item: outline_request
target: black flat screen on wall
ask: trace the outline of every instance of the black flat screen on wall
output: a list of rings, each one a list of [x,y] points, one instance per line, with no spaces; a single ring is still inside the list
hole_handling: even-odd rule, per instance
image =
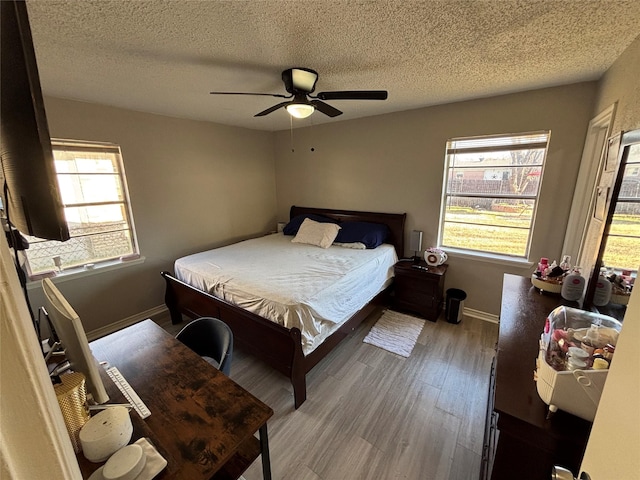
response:
[[[47,239],[65,241],[69,236],[57,181],[49,132],[42,95],[26,5],[23,1],[2,1],[0,2],[1,36],[0,53],[0,131],[0,152],[1,156],[0,185],[3,207],[11,224],[23,233]]]

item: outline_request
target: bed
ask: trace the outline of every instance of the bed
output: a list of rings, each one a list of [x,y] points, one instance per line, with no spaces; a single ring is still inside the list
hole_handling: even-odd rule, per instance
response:
[[[306,399],[306,374],[371,313],[387,304],[391,280],[364,294],[365,298],[353,299],[351,294],[340,297],[341,292],[358,292],[368,290],[362,278],[369,278],[368,265],[373,263],[393,264],[389,250],[393,250],[393,260],[403,256],[405,214],[395,214],[325,209],[291,206],[290,219],[319,215],[344,225],[348,222],[367,222],[387,225],[389,234],[386,243],[373,250],[358,251],[332,246],[326,250],[302,245],[292,249],[300,256],[292,263],[301,264],[299,272],[287,271],[287,260],[280,257],[284,243],[291,245],[291,238],[277,234],[210,251],[187,256],[176,261],[174,274],[161,272],[166,284],[165,301],[174,324],[182,322],[184,315],[190,318],[209,316],[220,318],[232,328],[235,342],[243,349],[289,377],[293,387],[295,408],[299,408]],[[258,271],[249,277],[254,283],[252,287],[224,285],[211,273],[211,264],[217,269],[226,266],[225,279],[233,278],[261,260],[241,249],[258,243],[269,252],[263,258],[268,270],[270,261],[274,272],[280,273],[279,277],[294,277],[294,284],[300,272],[312,272],[308,281],[316,284],[314,298],[308,298],[294,286],[290,288],[280,288],[293,298],[304,297],[303,306],[295,304],[289,299],[261,292],[265,274]],[[301,252],[309,252],[308,248],[315,249],[315,255],[332,258],[336,261],[351,265],[351,269],[360,273],[360,282],[347,287],[325,283],[325,277],[316,275],[319,268],[305,265],[300,258]],[[321,296],[338,299],[333,304],[315,303],[316,297]],[[225,250],[225,258],[217,257],[218,250]],[[321,269],[333,271],[333,263]]]

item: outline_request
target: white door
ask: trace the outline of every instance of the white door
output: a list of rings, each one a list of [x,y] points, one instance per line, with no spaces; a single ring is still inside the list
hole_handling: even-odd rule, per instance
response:
[[[630,299],[624,320],[622,330],[596,415],[591,433],[580,470],[589,474],[592,480],[640,480],[640,285],[637,285]]]
[[[572,205],[562,252],[571,256],[577,266],[582,264],[576,263],[582,250],[589,221],[593,209],[592,202],[602,166],[602,160],[607,140],[611,134],[611,128],[617,104],[613,104],[595,117],[590,121],[580,164],[580,169],[576,183]]]
[[[618,133],[607,140],[606,153],[601,163],[598,182],[595,189],[591,203],[590,211],[576,265],[581,265],[583,275],[591,279],[592,270],[597,259],[602,240],[615,182],[617,177],[620,164],[620,143],[622,134]]]

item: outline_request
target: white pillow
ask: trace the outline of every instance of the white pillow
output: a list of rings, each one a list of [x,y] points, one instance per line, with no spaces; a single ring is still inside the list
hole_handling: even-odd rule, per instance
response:
[[[337,235],[340,228],[337,224],[331,223],[323,223],[314,221],[308,218],[306,218],[301,225],[296,235],[292,240],[293,243],[298,243],[314,245],[325,249],[331,246]]]

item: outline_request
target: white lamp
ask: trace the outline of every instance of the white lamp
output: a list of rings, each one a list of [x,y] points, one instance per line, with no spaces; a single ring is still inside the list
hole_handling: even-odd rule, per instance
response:
[[[313,105],[301,103],[293,103],[286,106],[286,109],[291,116],[298,118],[306,118],[312,114],[315,109]]]
[[[421,231],[413,230],[411,234],[410,241],[410,250],[414,250],[414,260],[416,263],[419,261],[420,257],[418,254],[419,251],[421,251],[422,241],[423,232]]]

